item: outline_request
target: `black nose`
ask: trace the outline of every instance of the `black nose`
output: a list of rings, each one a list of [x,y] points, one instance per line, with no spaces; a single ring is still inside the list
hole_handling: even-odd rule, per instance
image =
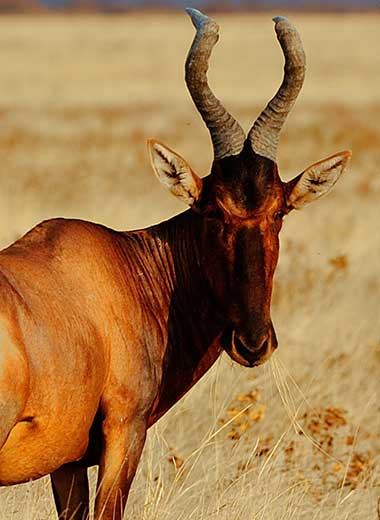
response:
[[[239,355],[243,357],[246,360],[251,363],[252,361],[256,359],[257,355],[258,352],[254,350],[248,349],[236,333],[233,337],[233,340],[235,348]]]
[[[264,353],[269,350],[273,351],[277,348],[278,344],[276,334],[272,324],[271,324],[259,333],[256,332],[256,331],[249,335],[241,334],[237,331],[237,336],[239,337],[240,341],[249,352],[254,353]]]
[[[252,338],[248,341],[244,336],[237,333],[234,336],[234,343],[236,351],[253,366],[259,364],[261,360],[267,359],[272,352],[277,348],[278,344],[276,335],[272,324],[258,336]]]

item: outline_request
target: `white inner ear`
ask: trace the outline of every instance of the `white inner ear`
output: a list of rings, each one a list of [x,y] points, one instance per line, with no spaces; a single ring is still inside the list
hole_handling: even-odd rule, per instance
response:
[[[150,155],[153,168],[161,183],[174,195],[187,204],[192,205],[196,201],[199,196],[201,187],[201,181],[198,177],[192,170],[189,164],[180,156],[176,153],[160,143],[152,140],[149,144]]]
[[[323,196],[329,192],[336,183],[344,171],[351,156],[351,152],[341,152],[324,160],[314,164],[307,169],[300,177],[299,181],[295,185],[288,197],[288,205],[298,209]]]
[[[169,154],[167,149],[156,143],[155,147],[156,153],[155,158],[156,166],[163,184],[170,188],[177,184],[181,184],[186,188],[191,188],[191,175],[189,179],[189,168],[187,163],[180,157],[173,154]]]

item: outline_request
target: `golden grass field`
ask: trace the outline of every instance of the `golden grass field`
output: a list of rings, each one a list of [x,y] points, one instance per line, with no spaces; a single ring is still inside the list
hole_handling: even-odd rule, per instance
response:
[[[290,16],[302,34],[308,61],[307,82],[281,137],[278,163],[284,179],[294,176],[306,166],[341,149],[353,149],[352,166],[329,197],[287,218],[281,237],[281,258],[276,274],[272,311],[280,347],[269,363],[255,370],[235,366],[224,354],[207,376],[150,431],[142,460],[130,495],[126,518],[140,520],[376,520],[380,483],[380,264],[380,62],[379,15],[294,15]],[[0,17],[0,246],[6,246],[42,219],[60,215],[93,220],[120,229],[147,226],[185,209],[160,188],[151,171],[146,152],[146,137],[157,137],[184,155],[201,175],[208,173],[212,156],[208,133],[191,103],[183,81],[183,63],[194,31],[185,14],[136,14],[120,17]],[[221,26],[221,39],[212,58],[210,81],[218,95],[247,129],[280,83],[283,59],[274,35],[271,15],[214,15]],[[0,490],[0,520],[43,520],[56,518],[47,478],[37,482]]]

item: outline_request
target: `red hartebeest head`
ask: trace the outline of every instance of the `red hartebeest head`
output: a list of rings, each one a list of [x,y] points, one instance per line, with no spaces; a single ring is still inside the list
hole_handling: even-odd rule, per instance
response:
[[[351,156],[350,151],[343,151],[313,165],[289,182],[281,182],[276,161],[276,151],[281,128],[302,87],[305,71],[305,57],[300,38],[295,28],[287,19],[280,17],[274,19],[277,36],[285,56],[285,69],[283,81],[277,93],[260,115],[246,137],[240,125],[225,109],[209,88],[207,81],[208,58],[218,38],[218,26],[213,20],[194,9],[187,9],[196,29],[196,35],[186,60],[186,82],[193,100],[210,132],[214,148],[214,159],[210,175],[202,180],[182,157],[156,140],[148,141],[152,165],[160,181],[177,197],[184,201],[197,213],[204,217],[202,259],[203,268],[215,299],[228,324],[221,337],[221,345],[235,361],[246,366],[254,366],[265,362],[278,345],[270,314],[270,306],[273,277],[279,254],[279,234],[284,216],[294,209],[299,209],[330,191],[344,170]]]

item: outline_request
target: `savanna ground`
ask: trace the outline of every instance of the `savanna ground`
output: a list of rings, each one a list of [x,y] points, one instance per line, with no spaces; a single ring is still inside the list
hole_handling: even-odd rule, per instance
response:
[[[353,149],[352,167],[329,197],[287,217],[281,237],[281,257],[275,280],[273,318],[281,346],[269,364],[251,371],[234,365],[225,355],[193,390],[151,430],[128,504],[127,518],[150,520],[211,519],[306,520],[376,520],[380,485],[380,425],[379,402],[380,357],[380,276],[379,265],[380,243],[380,62],[379,15],[298,15],[291,17],[302,34],[308,60],[307,81],[281,138],[278,163],[284,179],[289,179],[309,164],[342,149]],[[0,245],[6,246],[42,219],[54,216],[68,216],[94,220],[119,229],[147,226],[184,209],[157,184],[148,163],[145,138],[155,136],[183,154],[200,174],[207,174],[212,156],[209,137],[187,94],[183,79],[183,62],[194,31],[186,15],[134,15],[119,17],[25,17],[0,19]],[[222,35],[211,62],[210,80],[216,92],[247,129],[277,87],[282,73],[282,56],[275,39],[270,15],[219,15]],[[37,482],[0,490],[0,519],[55,519],[48,478]]]

